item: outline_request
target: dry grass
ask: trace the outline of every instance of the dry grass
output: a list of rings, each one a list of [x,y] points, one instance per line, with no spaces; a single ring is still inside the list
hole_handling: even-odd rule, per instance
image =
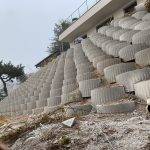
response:
[[[0,126],[1,126],[9,122],[9,118],[4,116],[0,116]]]
[[[56,112],[58,113],[48,114],[44,114],[39,116],[38,119],[37,119],[30,123],[27,123],[24,125],[15,130],[13,130],[10,132],[6,134],[1,136],[0,139],[0,141],[4,142],[9,144],[14,142],[15,141],[24,134],[28,132],[30,132],[38,128],[38,126],[39,128],[41,124],[48,124],[61,122],[66,119],[68,119],[61,113]],[[43,137],[45,141],[45,137],[47,140],[49,136],[47,133],[47,136]]]

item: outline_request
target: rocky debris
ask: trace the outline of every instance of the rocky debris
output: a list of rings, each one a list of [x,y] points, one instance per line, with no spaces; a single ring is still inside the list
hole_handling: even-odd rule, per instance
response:
[[[49,123],[41,123],[39,126],[27,131],[19,136],[16,141],[11,142],[13,143],[8,143],[11,150],[32,150],[30,149],[37,150],[62,150],[66,149],[73,150],[77,149],[86,150],[97,150],[102,149],[108,150],[112,149],[121,150],[128,150],[126,149],[135,150],[150,150],[150,129],[149,131],[150,120],[145,120],[145,105],[139,105],[137,110],[132,113],[122,114],[90,114],[86,116],[80,116],[75,119],[79,122],[77,126],[72,126],[71,128],[67,128],[63,126],[62,121],[68,121],[67,118],[58,119],[58,120],[54,122],[50,121]],[[71,118],[72,122],[75,118]]]
[[[72,127],[75,123],[75,117],[70,119],[69,119],[62,122],[62,124],[66,125],[64,126]]]

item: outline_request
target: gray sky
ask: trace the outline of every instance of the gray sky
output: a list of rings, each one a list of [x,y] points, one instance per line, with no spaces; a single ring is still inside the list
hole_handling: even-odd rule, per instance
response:
[[[46,48],[49,42],[49,38],[53,36],[53,28],[55,23],[60,19],[64,19],[74,11],[84,0],[0,0],[0,60],[11,61],[15,64],[23,64],[26,68],[26,72],[31,72],[35,70],[34,65],[48,55],[46,52]]]

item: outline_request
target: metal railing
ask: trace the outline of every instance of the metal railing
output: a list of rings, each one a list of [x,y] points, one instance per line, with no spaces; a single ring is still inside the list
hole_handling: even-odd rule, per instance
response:
[[[85,0],[73,13],[65,20],[72,24],[73,23],[76,21],[83,15],[92,7],[100,1],[102,0]]]

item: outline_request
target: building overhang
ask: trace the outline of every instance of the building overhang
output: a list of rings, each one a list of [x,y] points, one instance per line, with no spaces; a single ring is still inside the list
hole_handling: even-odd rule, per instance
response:
[[[136,1],[134,0],[102,0],[97,3],[83,15],[75,22],[60,35],[59,38],[60,41],[69,42],[71,42],[78,37],[84,34],[93,27],[100,23],[108,17],[112,15],[113,13],[119,9],[120,9],[125,6],[131,2]]]

